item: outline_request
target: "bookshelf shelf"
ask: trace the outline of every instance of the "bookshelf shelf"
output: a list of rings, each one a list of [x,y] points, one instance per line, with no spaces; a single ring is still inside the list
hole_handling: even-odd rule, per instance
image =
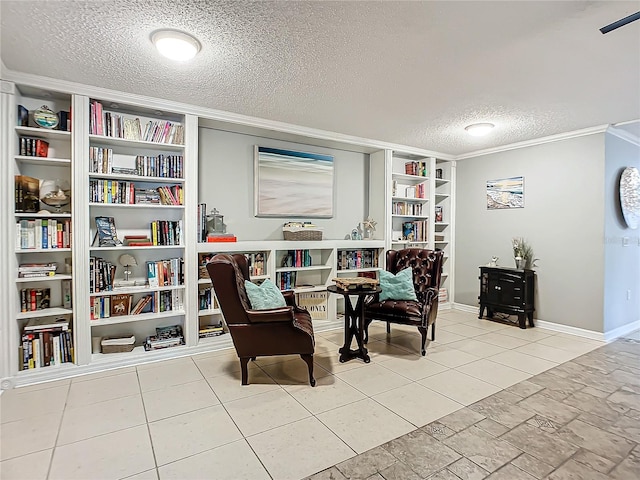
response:
[[[435,180],[436,186],[439,186],[444,185],[450,183],[450,181],[449,179],[437,178]]]
[[[184,145],[137,140],[133,140],[121,138],[90,134],[89,139],[92,144],[99,145],[118,146],[139,147],[153,149],[160,149],[164,151],[171,151],[180,152],[184,151],[185,147]]]
[[[42,317],[63,315],[72,314],[74,310],[58,307],[52,307],[50,308],[44,309],[25,312],[21,312],[15,317],[19,320]]]
[[[129,251],[145,249],[146,250],[176,250],[186,248],[182,245],[154,245],[152,246],[125,246],[103,247],[97,247],[93,246],[89,248],[91,252],[96,252],[101,251],[105,252],[110,251]]]
[[[298,294],[302,293],[317,292],[326,291],[327,286],[325,285],[318,285],[320,286],[306,287],[297,287],[293,289],[294,293]]]
[[[428,202],[428,198],[407,197],[401,196],[393,196],[391,200],[396,201],[417,202],[424,203]]]
[[[199,310],[198,315],[199,317],[213,315],[220,315],[222,311],[218,308],[213,308],[215,309],[207,309]]]
[[[16,126],[15,129],[16,133],[22,136],[26,136],[42,138],[47,139],[64,139],[69,140],[71,137],[71,132],[67,131],[55,130],[41,128],[31,127]]]
[[[401,245],[405,246],[410,245],[426,245],[430,242],[426,241],[414,241],[402,240],[400,241],[392,241],[391,244],[394,245]]]
[[[42,157],[28,156],[17,155],[15,158],[16,161],[25,164],[29,164],[37,166],[67,166],[67,167],[71,165],[71,159],[65,158]]]
[[[181,178],[147,176],[123,174],[113,174],[89,172],[89,178],[94,179],[109,179],[120,180],[143,183],[163,183],[180,184],[185,182],[185,179]]]
[[[317,266],[295,267],[280,267],[275,270],[276,273],[281,272],[296,272],[303,271],[326,270],[330,270],[334,267],[330,265],[315,265]]]
[[[198,284],[201,285],[211,285],[211,280],[206,278],[202,278],[204,279],[198,279]]]
[[[53,218],[53,219],[60,218],[71,218],[73,214],[69,213],[45,213],[47,214],[41,213],[25,213],[21,212],[19,213],[15,213],[15,218],[46,218],[44,219]]]
[[[108,291],[95,292],[90,294],[91,297],[98,297],[125,294],[150,293],[158,291],[173,290],[184,290],[186,285],[173,285],[171,286],[162,286],[156,287],[142,286],[124,287],[114,288],[114,290]]]
[[[135,203],[137,204],[110,203],[90,202],[89,205],[91,207],[106,208],[117,208],[150,209],[185,209],[184,205],[173,205],[153,204]]]
[[[392,178],[398,182],[417,183],[429,182],[429,177],[423,176],[411,175],[400,173],[392,173]]]
[[[436,222],[434,223],[435,227],[445,227],[449,226],[449,222]]]
[[[427,219],[430,217],[423,215],[406,215],[392,214],[392,217],[397,218],[403,218],[422,219]]]
[[[48,281],[55,281],[70,280],[73,278],[72,275],[60,274],[55,275],[42,277],[24,277],[15,279],[16,283],[32,283]]]
[[[381,268],[377,267],[373,268],[366,268],[344,269],[338,269],[336,273],[339,275],[344,274],[354,274],[368,272],[376,272],[381,270]]]
[[[126,315],[114,317],[102,318],[103,319],[90,320],[90,326],[94,327],[119,324],[124,323],[139,322],[170,317],[185,316],[185,310],[174,310],[172,311],[143,313],[134,315]]]
[[[55,253],[70,252],[73,250],[70,248],[50,248],[48,249],[20,249],[15,251],[16,254],[43,253]]]

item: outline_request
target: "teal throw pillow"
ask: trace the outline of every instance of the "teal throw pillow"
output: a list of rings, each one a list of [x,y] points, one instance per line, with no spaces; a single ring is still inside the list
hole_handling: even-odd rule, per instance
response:
[[[275,284],[268,279],[265,279],[260,286],[257,285],[251,281],[245,280],[245,288],[253,310],[261,310],[282,307],[286,307],[286,302],[281,292]]]
[[[387,271],[383,270],[380,271],[380,286],[382,291],[379,295],[379,300],[382,301],[389,299],[396,300],[410,300],[417,301],[413,281],[413,275],[412,268],[409,267],[402,270],[395,275]]]

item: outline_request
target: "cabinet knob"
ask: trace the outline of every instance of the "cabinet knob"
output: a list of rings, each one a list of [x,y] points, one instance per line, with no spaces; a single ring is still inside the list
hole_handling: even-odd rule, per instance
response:
[[[496,285],[495,288],[495,290],[501,290],[501,287],[498,285]]]

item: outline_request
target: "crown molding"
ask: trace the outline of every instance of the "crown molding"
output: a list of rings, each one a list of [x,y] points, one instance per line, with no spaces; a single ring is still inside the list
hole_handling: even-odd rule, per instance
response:
[[[607,133],[608,133],[619,138],[637,146],[640,146],[640,138],[625,130],[616,127],[624,124],[616,124],[618,125],[611,126],[607,129]],[[629,123],[634,123],[632,122],[626,122]]]
[[[436,157],[443,160],[454,160],[456,156],[414,147],[343,134],[240,114],[162,99],[124,92],[120,92],[100,87],[26,73],[13,71],[2,65],[2,79],[19,84],[56,91],[63,93],[82,95],[103,100],[140,106],[174,113],[195,115],[201,119],[200,123],[206,127],[207,121],[213,122],[215,129],[220,122],[255,129],[276,133],[281,133],[291,136],[298,137],[298,141],[305,139],[316,139],[322,142],[330,142],[332,147],[369,153],[379,150],[391,150],[426,157]]]
[[[540,145],[569,139],[578,137],[591,135],[605,132],[609,127],[609,125],[601,125],[582,129],[553,135],[515,143],[493,148],[476,151],[456,156],[456,160],[463,160],[502,152],[517,149]]]

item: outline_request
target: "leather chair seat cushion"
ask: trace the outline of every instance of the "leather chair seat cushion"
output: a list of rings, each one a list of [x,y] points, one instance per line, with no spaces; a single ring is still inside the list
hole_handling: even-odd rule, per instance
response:
[[[418,323],[422,322],[422,307],[420,303],[410,300],[397,300],[389,299],[384,301],[369,303],[365,309],[365,317],[381,320],[389,318],[393,319],[397,318],[405,321],[409,319]]]

